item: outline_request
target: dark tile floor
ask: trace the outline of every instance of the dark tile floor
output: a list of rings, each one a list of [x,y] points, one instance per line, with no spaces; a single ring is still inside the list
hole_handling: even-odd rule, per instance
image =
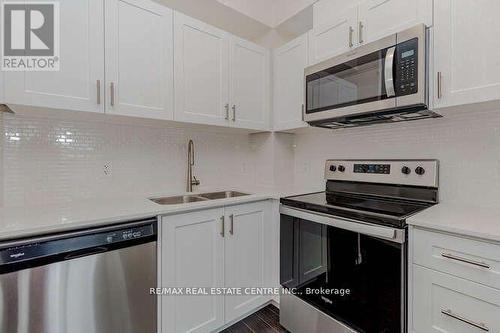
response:
[[[268,305],[257,312],[247,317],[236,323],[230,327],[220,333],[266,333],[289,332],[279,325],[279,309],[273,305]]]

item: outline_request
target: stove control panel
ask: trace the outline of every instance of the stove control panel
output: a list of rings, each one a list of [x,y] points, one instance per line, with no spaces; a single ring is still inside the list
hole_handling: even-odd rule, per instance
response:
[[[433,187],[438,187],[438,160],[389,160],[385,161],[361,160],[327,160],[325,168],[325,180],[334,180],[364,182],[394,184]]]
[[[384,174],[390,174],[390,170],[391,166],[390,164],[354,164],[353,172],[355,173],[359,173]]]

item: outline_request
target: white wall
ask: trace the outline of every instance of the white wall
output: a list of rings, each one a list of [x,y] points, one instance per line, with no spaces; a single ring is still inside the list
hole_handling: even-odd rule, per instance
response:
[[[324,182],[323,177],[324,161],[329,158],[340,159],[420,159],[435,158],[440,161],[440,196],[442,202],[464,203],[500,207],[500,111],[465,112],[448,111],[446,118],[377,126],[336,131],[317,129],[313,129],[295,136],[295,185],[299,187],[321,186]]]
[[[202,130],[190,128],[165,127],[165,122],[156,126],[130,123],[126,124],[104,123],[98,118],[89,121],[62,119],[54,117],[37,117],[33,115],[3,114],[3,137],[0,171],[2,170],[4,206],[12,206],[54,203],[88,198],[133,195],[147,195],[163,192],[177,193],[185,191],[186,173],[186,150],[188,141],[191,137],[195,142],[196,154],[195,176],[202,182],[202,188],[239,188],[243,190],[255,186],[273,186],[273,174],[264,172],[270,155],[264,154],[272,143],[272,137],[268,135],[256,138],[252,135],[228,133],[213,129]],[[110,165],[110,175],[104,175],[104,164]]]

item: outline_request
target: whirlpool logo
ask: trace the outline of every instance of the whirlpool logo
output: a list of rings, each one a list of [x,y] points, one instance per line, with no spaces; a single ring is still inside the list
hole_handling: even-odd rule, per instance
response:
[[[58,71],[60,62],[59,55],[59,38],[60,34],[59,19],[59,2],[14,2],[6,1],[2,3],[3,32],[2,37],[2,70],[9,71]]]

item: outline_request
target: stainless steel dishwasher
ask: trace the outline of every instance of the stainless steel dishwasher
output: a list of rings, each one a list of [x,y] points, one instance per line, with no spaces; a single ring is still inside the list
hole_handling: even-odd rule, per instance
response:
[[[156,218],[117,225],[41,237],[0,244],[0,333],[108,333],[112,332],[129,333],[157,332],[157,317],[156,296],[150,295],[149,290],[157,286],[157,265],[156,258],[157,226]]]

